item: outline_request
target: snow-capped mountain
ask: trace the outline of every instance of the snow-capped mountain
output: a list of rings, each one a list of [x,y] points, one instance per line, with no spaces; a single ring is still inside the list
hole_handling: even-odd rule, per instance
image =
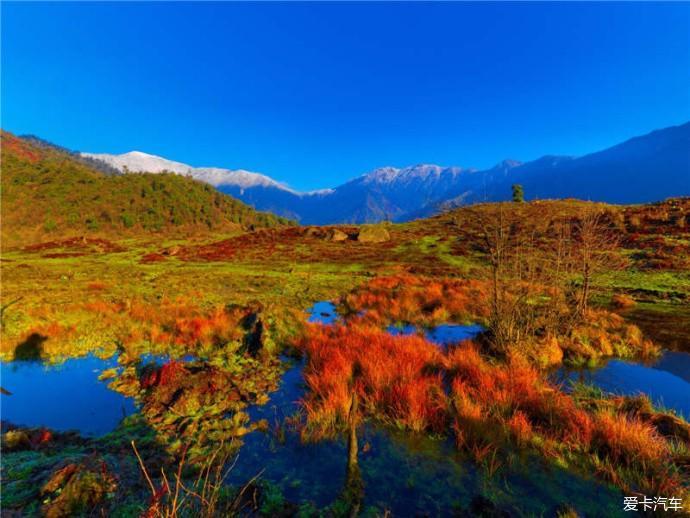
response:
[[[633,138],[610,148],[580,157],[558,156],[549,155],[524,163],[513,160],[505,160],[486,170],[423,164],[401,168],[393,167],[378,168],[334,188],[303,193],[295,191],[268,176],[247,171],[207,167],[196,167],[135,151],[121,155],[82,153],[84,157],[100,160],[122,171],[160,172],[165,170],[193,176],[257,208],[297,220],[304,224],[355,223],[389,220],[402,221],[430,215],[450,207],[471,203],[511,199],[511,184],[522,183],[526,199],[571,197],[616,203],[639,203],[659,200],[673,196],[690,195],[690,122]]]
[[[245,189],[255,187],[269,187],[294,192],[286,186],[262,174],[248,171],[242,169],[234,170],[212,167],[196,167],[138,151],[133,151],[118,155],[98,153],[80,153],[85,157],[100,160],[123,172],[142,172],[153,173],[170,172],[185,175],[189,175],[199,180],[217,187],[226,186],[234,186]]]

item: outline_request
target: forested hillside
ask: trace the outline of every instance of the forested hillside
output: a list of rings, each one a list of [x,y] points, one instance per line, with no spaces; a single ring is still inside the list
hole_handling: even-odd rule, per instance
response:
[[[149,175],[144,174],[106,175],[75,159],[68,153],[55,148],[35,145],[3,131],[2,136],[2,202],[3,238],[5,245],[19,244],[39,238],[80,234],[132,234],[174,231],[228,230],[241,228],[268,227],[289,223],[286,219],[256,211],[238,200],[219,192],[211,186],[184,176],[171,174]]]

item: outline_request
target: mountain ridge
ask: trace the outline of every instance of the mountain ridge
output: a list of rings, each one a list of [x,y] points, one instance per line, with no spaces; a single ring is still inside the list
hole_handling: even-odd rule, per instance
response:
[[[293,219],[305,224],[360,223],[388,220],[402,221],[431,215],[450,206],[487,201],[510,200],[512,183],[522,183],[527,199],[572,197],[615,203],[642,203],[690,193],[690,122],[633,137],[611,147],[580,156],[547,155],[525,162],[506,158],[489,169],[479,170],[474,168],[421,163],[405,167],[384,166],[376,168],[330,189],[300,192],[266,175],[249,171],[207,167],[196,167],[141,152],[132,152],[119,155],[81,153],[85,157],[101,161],[120,170],[155,172],[170,170],[179,174],[187,174],[247,203],[255,208]]]

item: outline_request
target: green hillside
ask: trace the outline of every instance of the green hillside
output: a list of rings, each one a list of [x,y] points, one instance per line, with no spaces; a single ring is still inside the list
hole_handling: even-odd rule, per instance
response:
[[[266,213],[258,212],[238,200],[217,191],[211,186],[183,176],[171,174],[148,174],[106,175],[75,159],[66,152],[30,143],[2,131],[1,140],[3,239],[6,245],[19,244],[44,238],[78,234],[129,235],[174,231],[175,233],[230,230],[243,228],[268,227],[287,224],[288,220]]]

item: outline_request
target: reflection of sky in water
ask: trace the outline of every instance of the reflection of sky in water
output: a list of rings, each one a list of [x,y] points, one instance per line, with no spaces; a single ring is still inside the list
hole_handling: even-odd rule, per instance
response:
[[[98,377],[102,371],[117,366],[116,357],[105,360],[92,356],[69,359],[59,365],[50,365],[37,361],[24,361],[4,362],[0,364],[1,386],[13,395],[2,395],[0,413],[3,420],[19,425],[34,427],[43,426],[60,431],[77,430],[84,435],[95,436],[104,434],[114,429],[123,417],[136,411],[133,400],[107,388],[109,380],[99,381]]]
[[[179,362],[185,363],[192,362],[198,358],[191,354],[186,354],[182,356],[173,356],[166,354],[156,354],[146,353],[139,356],[139,361],[143,364],[147,364],[152,363],[159,367],[164,365],[172,360]]]
[[[429,329],[424,329],[424,336],[430,341],[440,345],[447,345],[475,337],[484,330],[483,326],[475,324],[471,325],[443,324]],[[308,321],[314,323],[320,323],[326,325],[333,324],[339,317],[337,313],[336,307],[331,301],[321,301],[314,304],[308,311],[309,316]],[[412,325],[407,325],[403,326],[388,326],[387,331],[393,335],[408,335],[417,333],[420,328]]]
[[[564,368],[557,371],[556,376],[557,381],[577,381],[595,385],[607,392],[626,395],[633,395],[641,392],[649,395],[653,403],[674,410],[687,418],[690,417],[690,354],[686,353],[665,351],[658,362],[649,366],[642,365],[620,360],[609,360],[602,368],[592,369],[570,369]]]
[[[458,505],[467,509],[474,495],[483,494],[496,498],[500,505],[519,507],[521,511],[537,515],[553,515],[555,507],[565,502],[577,505],[582,512],[594,510],[604,517],[618,509],[621,498],[618,492],[607,489],[602,485],[545,465],[541,460],[534,459],[524,466],[516,466],[489,481],[475,464],[461,459],[451,440],[440,440],[366,424],[359,429],[359,461],[364,483],[365,506],[373,505],[381,509],[390,509],[394,516],[430,515],[435,516],[450,516]],[[331,504],[341,495],[345,479],[346,447],[344,437],[304,444],[295,430],[286,426],[284,443],[279,441],[274,433],[253,432],[247,435],[229,479],[231,483],[243,483],[263,470],[261,478],[278,485],[288,501],[304,502],[310,501],[321,507]],[[284,375],[280,388],[266,405],[250,407],[249,412],[252,420],[266,418],[273,428],[298,410],[298,402],[305,392],[301,363],[294,363]]]
[[[464,340],[473,338],[484,330],[483,326],[477,324],[469,325],[447,324],[443,324],[432,328],[423,330],[426,339],[436,344],[444,346]],[[410,325],[404,326],[390,326],[387,328],[388,332],[394,335],[410,335],[418,332],[420,328]]]
[[[338,317],[335,305],[329,301],[322,301],[314,304],[310,310],[308,311],[309,315],[308,321],[314,323],[319,323],[327,325],[332,324],[336,321]]]

